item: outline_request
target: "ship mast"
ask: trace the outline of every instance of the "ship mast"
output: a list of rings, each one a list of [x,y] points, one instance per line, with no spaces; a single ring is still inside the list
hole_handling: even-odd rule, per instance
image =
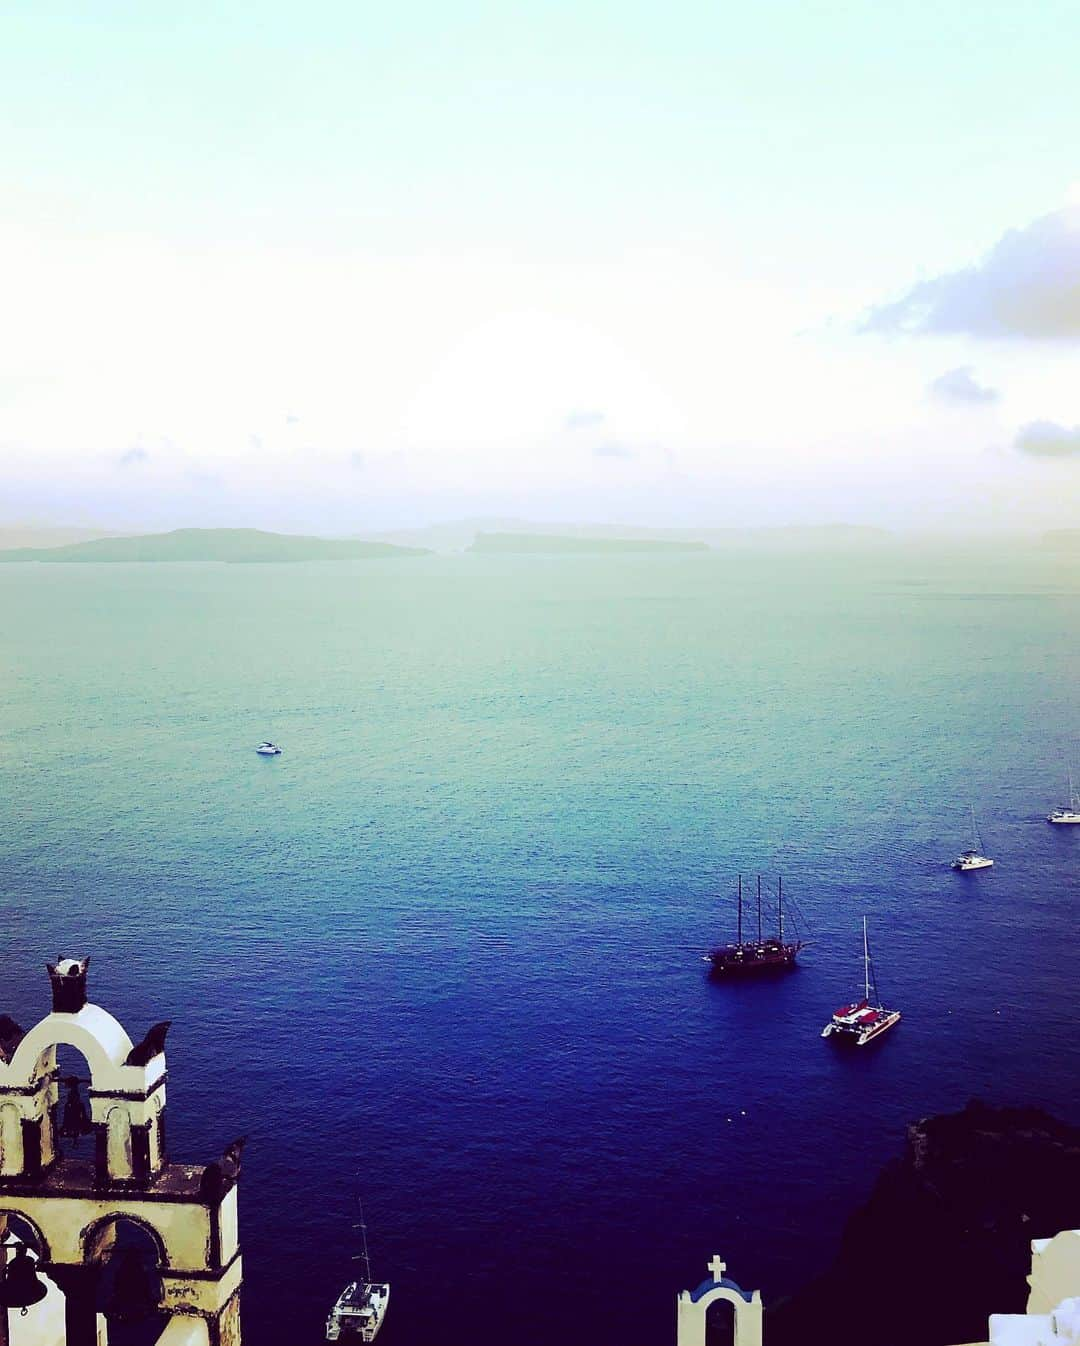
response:
[[[357,1202],[359,1213],[359,1222],[357,1226],[361,1234],[362,1252],[358,1260],[362,1260],[364,1267],[365,1286],[371,1283],[371,1272],[368,1248],[366,1225],[361,1198],[358,1193]]]
[[[782,946],[783,943],[783,918],[782,895],[782,876],[778,876],[778,922],[779,926],[778,935],[779,941]]]
[[[760,946],[762,940],[761,917],[761,877],[759,873],[757,877],[757,941]]]
[[[738,877],[738,929],[737,942],[740,946],[743,942],[742,933],[742,898],[741,873]]]
[[[869,1003],[870,995],[870,962],[868,948],[867,923],[867,919],[864,914],[863,921],[864,945],[864,958],[865,1000]]]

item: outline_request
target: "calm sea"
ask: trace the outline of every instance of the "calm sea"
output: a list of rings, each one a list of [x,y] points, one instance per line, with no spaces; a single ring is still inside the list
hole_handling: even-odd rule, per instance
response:
[[[1080,557],[884,552],[857,557],[697,556],[654,558],[430,557],[407,562],[279,566],[0,566],[0,879],[4,893],[2,1010],[28,1025],[47,1009],[46,957],[90,952],[92,994],[137,1036],[168,1016],[170,1146],[175,1158],[209,1161],[236,1135],[249,1135],[241,1193],[246,1340],[317,1344],[326,1310],[353,1271],[355,1194],[366,1204],[375,1271],[394,1285],[385,1346],[563,1341],[658,1346],[673,1341],[673,1299],[719,1250],[735,1278],[773,1298],[796,1287],[830,1260],[843,1221],[918,1115],[962,1106],[971,1095],[1038,1103],[1079,1120],[1076,956],[1080,831],[1048,827],[1042,815],[1064,796],[1067,755],[1080,775]],[[703,978],[702,949],[733,931],[735,875],[780,873],[813,932],[798,972],[766,984],[714,987]],[[882,993],[904,1022],[871,1052],[838,1053],[817,1036],[830,1011],[859,986],[862,914],[868,914]],[[967,842],[971,802],[996,869],[954,876],[946,863]],[[264,761],[252,749],[265,736],[281,742],[284,756]]]

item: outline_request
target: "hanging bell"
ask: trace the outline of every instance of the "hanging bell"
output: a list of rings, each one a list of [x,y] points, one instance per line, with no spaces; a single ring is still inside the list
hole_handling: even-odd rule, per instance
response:
[[[163,1297],[163,1283],[156,1269],[138,1248],[118,1248],[109,1258],[103,1288],[104,1293],[98,1304],[106,1316],[121,1322],[132,1322],[145,1319],[159,1310]]]
[[[48,1294],[47,1286],[38,1278],[35,1265],[25,1244],[21,1244],[16,1248],[14,1258],[7,1266],[3,1278],[0,1282],[0,1305],[6,1308],[20,1308],[24,1317],[29,1306],[39,1302]]]
[[[79,1091],[79,1079],[71,1075],[64,1080],[69,1092],[64,1104],[62,1120],[59,1132],[60,1136],[76,1141],[91,1131],[90,1119]]]

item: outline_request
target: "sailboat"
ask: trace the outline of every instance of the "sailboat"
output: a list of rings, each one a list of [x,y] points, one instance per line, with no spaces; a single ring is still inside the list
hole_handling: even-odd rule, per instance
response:
[[[1080,824],[1080,797],[1075,788],[1071,768],[1068,773],[1069,797],[1069,802],[1067,806],[1053,809],[1047,816],[1047,821],[1053,824]]]
[[[743,940],[743,901],[741,874],[738,878],[737,901],[737,939],[735,943],[715,947],[704,956],[704,960],[712,966],[710,975],[727,976],[786,970],[793,968],[799,951],[804,947],[803,941],[799,939],[785,941],[782,878],[778,880],[777,895],[778,928],[776,936],[762,937],[762,884],[760,874],[757,879],[757,940]]]
[[[900,1011],[886,1008],[880,1004],[868,944],[867,921],[864,915],[863,922],[864,948],[864,997],[859,1001],[843,1006],[835,1012],[821,1034],[823,1038],[835,1037],[840,1041],[863,1046],[879,1037],[898,1022],[901,1017]]]
[[[373,1342],[383,1324],[388,1306],[390,1291],[390,1283],[377,1283],[372,1280],[365,1223],[362,1204],[358,1196],[359,1223],[357,1227],[361,1233],[362,1251],[356,1260],[362,1260],[364,1271],[363,1279],[351,1282],[343,1291],[331,1310],[326,1323],[326,1341]]]
[[[994,866],[994,861],[981,853],[981,845],[976,822],[973,804],[971,810],[972,838],[972,847],[962,852],[950,863],[953,870],[966,872]]]

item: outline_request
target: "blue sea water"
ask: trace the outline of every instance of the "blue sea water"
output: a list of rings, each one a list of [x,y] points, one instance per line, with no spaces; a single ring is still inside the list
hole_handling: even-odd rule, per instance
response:
[[[700,1280],[715,1250],[738,1279],[775,1300],[827,1265],[846,1217],[917,1116],[960,1107],[971,1095],[1041,1104],[1077,1121],[1076,940],[1080,835],[1042,821],[1064,794],[1067,755],[1079,769],[1080,560],[1039,553],[885,551],[856,556],[456,557],[327,565],[0,566],[0,874],[5,922],[1,1008],[27,1025],[47,1010],[46,957],[90,952],[92,994],[137,1036],[168,1016],[170,1150],[176,1159],[211,1160],[237,1134],[250,1136],[240,1190],[247,1341],[317,1343],[326,1310],[352,1272],[354,1196],[363,1193],[376,1272],[394,1285],[385,1343],[671,1342],[675,1292]],[[703,977],[702,950],[733,932],[735,875],[781,873],[814,938],[795,973],[770,982],[716,986]],[[818,1037],[829,1012],[859,986],[861,915],[869,915],[882,992],[904,1022],[870,1052],[838,1053]],[[967,839],[973,801],[995,869],[968,877],[946,868]],[[264,736],[285,746],[277,760],[253,754]]]

